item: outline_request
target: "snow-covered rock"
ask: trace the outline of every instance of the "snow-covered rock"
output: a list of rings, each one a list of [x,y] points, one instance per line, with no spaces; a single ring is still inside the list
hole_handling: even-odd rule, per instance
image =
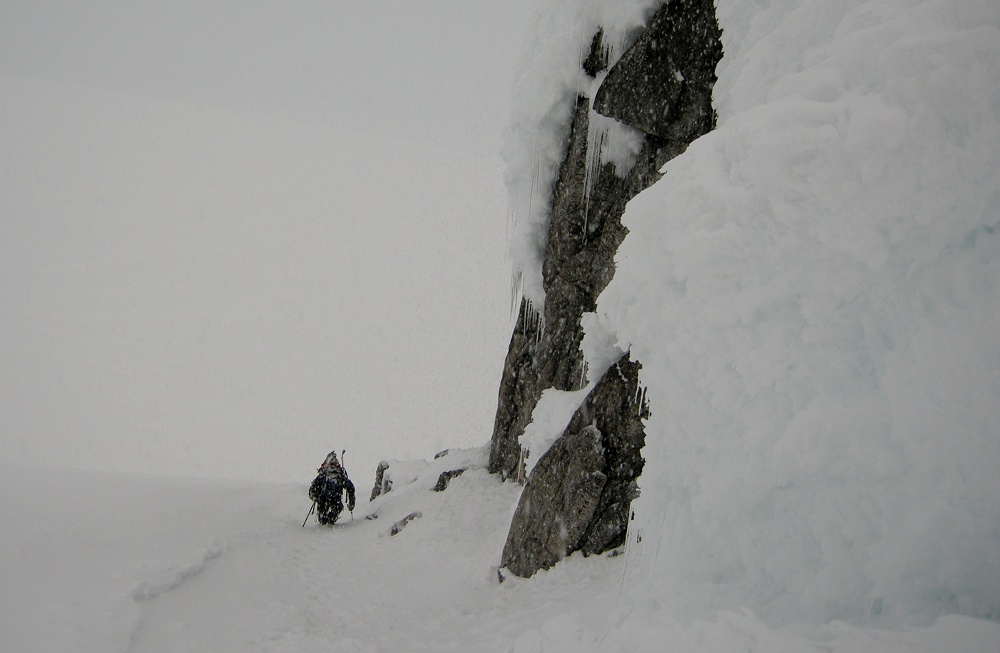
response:
[[[561,164],[546,201],[549,211],[537,217],[547,225],[541,266],[544,302],[526,295],[505,364],[491,449],[490,470],[508,479],[524,474],[525,442],[521,441],[533,422],[547,422],[549,408],[539,402],[547,391],[571,392],[585,387],[589,372],[596,380],[585,403],[587,422],[558,426],[555,454],[547,459],[534,443],[527,455],[540,464],[533,472],[505,547],[504,561],[520,576],[548,567],[576,549],[596,554],[621,544],[627,526],[634,481],[643,467],[638,452],[643,445],[636,363],[605,355],[618,347],[584,345],[584,316],[596,309],[596,297],[614,276],[616,250],[627,232],[620,221],[628,201],[659,178],[659,168],[716,124],[710,97],[722,46],[711,0],[659,4],[643,25],[644,12],[636,15],[621,49],[611,44],[612,25],[599,24],[589,41],[589,49],[564,63],[586,79],[587,87],[569,100],[574,104]],[[579,435],[590,427],[597,434],[602,455],[591,461],[589,440]],[[599,475],[603,480],[592,493],[579,490]],[[583,350],[595,355],[597,349],[605,350],[585,366]],[[568,469],[577,470],[589,480],[582,484]],[[583,448],[578,452],[566,451],[570,444]]]
[[[724,52],[713,93],[719,126],[656,171],[664,176],[630,201],[621,223],[628,231],[614,259],[615,277],[602,292],[584,330],[602,362],[615,347],[642,362],[651,412],[624,595],[637,623],[655,624],[664,605],[677,615],[712,619],[719,609],[750,609],[772,624],[841,619],[858,623],[922,623],[949,612],[996,620],[1000,614],[1000,503],[1000,330],[1000,26],[1000,4],[986,0],[880,0],[717,2]],[[519,86],[508,146],[508,183],[518,222],[511,245],[526,297],[547,308],[538,331],[525,334],[520,370],[540,359],[539,334],[566,327],[548,319],[548,257],[553,231],[566,241],[575,235],[555,218],[564,179],[592,178],[600,166],[567,177],[560,147],[579,148],[582,109],[572,101],[600,84],[579,69],[582,60],[592,71],[605,54],[588,56],[600,24],[613,61],[636,34],[629,28],[649,19],[654,3],[546,2],[534,65]],[[679,98],[680,73],[661,85],[668,98]],[[524,426],[534,405],[524,402],[510,432]],[[598,182],[569,195],[594,200]],[[524,383],[500,399],[524,400]],[[545,425],[549,415],[533,414],[530,419]]]

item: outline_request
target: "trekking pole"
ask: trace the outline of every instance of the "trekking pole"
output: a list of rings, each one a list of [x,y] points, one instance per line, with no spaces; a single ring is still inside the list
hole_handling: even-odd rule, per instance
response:
[[[342,449],[341,460],[341,465],[344,470],[344,475],[349,477],[349,476],[346,471],[346,468],[343,463],[345,457],[346,449]],[[351,516],[352,522],[353,520],[353,511],[354,510],[350,509]]]
[[[307,521],[314,511],[316,506],[316,502],[314,500],[312,504],[312,505],[304,521],[303,522],[302,527],[306,526]]]

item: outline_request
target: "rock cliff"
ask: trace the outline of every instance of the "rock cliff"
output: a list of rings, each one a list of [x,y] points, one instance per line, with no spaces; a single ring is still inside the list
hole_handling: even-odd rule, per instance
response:
[[[676,0],[662,4],[615,63],[601,29],[593,35],[589,51],[579,65],[593,80],[605,76],[592,100],[582,95],[576,98],[563,159],[550,198],[549,221],[542,272],[545,301],[541,313],[523,299],[503,369],[488,469],[504,479],[520,478],[523,468],[520,440],[544,389],[577,390],[586,386],[587,373],[580,347],[583,338],[582,315],[595,309],[597,297],[614,276],[614,256],[627,231],[620,221],[628,201],[659,178],[662,165],[685,150],[692,141],[714,128],[715,114],[711,102],[716,66],[723,53],[712,0]],[[636,480],[642,470],[643,419],[647,410],[639,384],[639,364],[626,355],[605,372],[556,444],[534,466],[513,519],[503,554],[503,565],[519,576],[528,576],[573,552],[599,553],[624,543],[631,500],[637,492]],[[613,162],[600,163],[604,136],[590,124],[609,117],[641,135],[641,147],[631,169],[621,172]]]

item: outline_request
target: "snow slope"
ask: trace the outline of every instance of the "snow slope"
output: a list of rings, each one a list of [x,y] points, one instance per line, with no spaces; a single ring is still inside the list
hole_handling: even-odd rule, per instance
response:
[[[687,653],[757,650],[773,652],[940,651],[991,652],[1000,638],[1000,625],[961,617],[940,618],[932,627],[898,630],[862,629],[844,624],[770,628],[746,612],[723,611],[709,619],[682,622],[663,612],[655,626],[637,618],[621,599],[628,557],[573,558],[526,581],[510,577],[500,584],[496,567],[519,487],[485,474],[486,449],[454,451],[437,460],[392,464],[393,492],[368,504],[363,474],[356,474],[359,498],[352,521],[347,512],[337,527],[301,526],[308,507],[306,483],[281,485],[156,478],[11,467],[0,467],[0,517],[5,525],[0,544],[0,649],[6,652],[63,651],[94,653],[185,651],[337,652],[474,651],[525,653],[595,651],[683,651]],[[442,493],[430,492],[441,471],[472,465]],[[388,536],[392,523],[416,510],[422,514],[395,536]]]
[[[857,622],[922,623],[947,612],[1000,620],[1000,284],[1000,4],[978,0],[916,2],[877,0],[833,2],[718,3],[725,50],[717,86],[720,126],[666,166],[664,179],[630,203],[623,221],[631,232],[619,250],[617,276],[599,300],[602,323],[611,323],[621,345],[641,360],[652,409],[637,526],[655,544],[636,560],[643,573],[634,582],[635,597],[661,597],[663,586],[673,587],[685,609],[747,606],[772,623],[841,619]]]

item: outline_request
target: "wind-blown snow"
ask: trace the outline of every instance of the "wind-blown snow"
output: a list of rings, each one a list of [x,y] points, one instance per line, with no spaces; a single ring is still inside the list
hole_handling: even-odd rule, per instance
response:
[[[729,611],[684,624],[664,612],[654,624],[632,619],[633,611],[618,605],[627,556],[583,558],[576,555],[527,581],[509,577],[501,584],[495,567],[520,487],[485,473],[487,450],[455,450],[433,462],[393,462],[394,490],[368,504],[363,476],[354,478],[360,493],[353,520],[347,512],[333,529],[301,522],[308,510],[307,485],[194,481],[0,466],[0,517],[5,525],[0,541],[0,651],[78,651],[82,653],[132,653],[172,651],[342,653],[509,651],[513,653],[682,650],[688,653],[722,653],[736,650],[793,651],[800,653],[876,651],[991,653],[1000,634],[1000,625],[959,616],[940,619],[931,627],[899,630],[859,629],[842,624],[815,627],[771,628],[749,614]],[[443,492],[430,491],[441,471],[471,466]],[[394,537],[387,534],[394,522],[413,512],[422,513]]]
[[[627,593],[637,611],[665,606],[695,616],[722,607],[751,609],[772,623],[840,619],[859,623],[924,620],[949,612],[1000,619],[1000,255],[1000,4],[982,0],[920,2],[905,0],[741,3],[719,0],[725,52],[715,93],[720,126],[664,167],[665,178],[630,203],[623,221],[630,231],[618,254],[616,277],[598,301],[600,318],[641,363],[652,409],[636,516]]]

